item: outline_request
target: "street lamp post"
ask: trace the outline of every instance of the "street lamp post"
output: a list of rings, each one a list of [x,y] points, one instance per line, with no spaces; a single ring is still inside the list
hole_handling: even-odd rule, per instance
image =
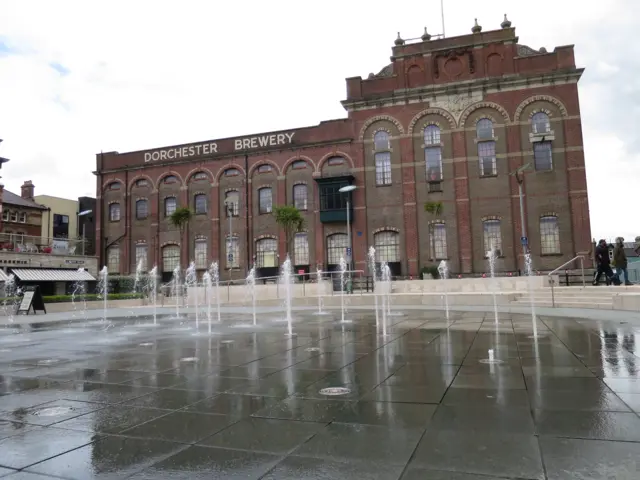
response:
[[[82,256],[86,255],[85,254],[86,233],[86,222],[83,222],[82,231]],[[80,217],[88,215],[92,213],[92,210],[84,210],[86,211],[79,212],[78,215],[78,219],[79,221]]]
[[[227,247],[227,259],[229,266],[229,280],[231,280],[232,276],[233,260],[232,245],[232,220],[234,211],[233,208],[233,202],[229,201],[225,202],[227,214],[229,219],[229,229]]]
[[[519,196],[520,215],[521,223],[521,241],[523,253],[523,258],[528,252],[528,242],[524,211],[524,196],[523,192],[524,172],[530,167],[530,163],[527,163],[509,174],[514,176],[518,184]]]
[[[352,266],[353,250],[351,238],[350,212],[350,201],[349,196],[347,196],[346,205],[347,232],[348,256],[347,254],[348,259],[349,271],[353,270]],[[349,193],[353,191],[357,188],[355,185],[348,185],[339,189],[339,193]]]

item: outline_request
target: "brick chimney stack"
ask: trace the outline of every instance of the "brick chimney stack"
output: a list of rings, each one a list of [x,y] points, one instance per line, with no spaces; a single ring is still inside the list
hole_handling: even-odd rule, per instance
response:
[[[23,199],[32,200],[34,199],[34,189],[35,187],[30,179],[24,182],[24,183],[21,187],[21,196]]]

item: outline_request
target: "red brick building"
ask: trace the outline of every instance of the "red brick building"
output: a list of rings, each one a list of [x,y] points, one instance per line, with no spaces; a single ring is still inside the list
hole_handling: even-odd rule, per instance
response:
[[[575,66],[573,46],[535,50],[519,43],[514,30],[506,19],[498,30],[483,32],[477,24],[470,35],[433,39],[427,33],[413,42],[396,39],[390,63],[377,74],[347,78],[347,97],[342,102],[348,118],[321,122],[318,126],[125,153],[110,152],[97,155],[97,241],[101,262],[111,270],[129,274],[141,258],[148,269],[155,264],[167,274],[178,263],[185,267],[193,259],[200,270],[219,259],[223,279],[231,266],[240,270],[233,278],[239,278],[255,260],[262,273],[272,273],[284,257],[288,246],[271,213],[274,205],[295,204],[306,216],[307,229],[296,237],[293,258],[296,269],[333,269],[347,248],[346,195],[351,197],[351,228],[355,269],[366,270],[367,247],[376,246],[379,261],[389,261],[396,274],[417,276],[421,268],[448,258],[452,273],[477,273],[487,271],[486,253],[491,247],[500,250],[499,269],[513,271],[522,267],[521,226],[517,178],[509,173],[528,163],[531,167],[524,173],[525,213],[528,243],[536,270],[550,270],[576,255],[589,252],[591,238],[583,146],[577,84],[584,70]],[[196,214],[182,236],[166,219],[177,206],[189,206]],[[350,194],[337,193],[339,188],[352,183],[358,188]]]

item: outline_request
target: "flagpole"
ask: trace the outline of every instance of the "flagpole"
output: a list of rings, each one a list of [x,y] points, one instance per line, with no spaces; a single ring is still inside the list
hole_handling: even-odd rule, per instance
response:
[[[445,36],[445,30],[444,11],[444,5],[443,7],[444,0],[441,0],[441,13],[442,29],[442,33],[443,39]]]

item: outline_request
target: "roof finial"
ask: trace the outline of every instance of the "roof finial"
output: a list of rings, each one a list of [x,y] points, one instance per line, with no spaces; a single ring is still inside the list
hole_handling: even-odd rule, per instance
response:
[[[395,43],[396,46],[399,46],[404,45],[405,42],[404,41],[401,37],[400,34],[400,32],[398,32],[398,35],[394,43]]]
[[[480,33],[482,30],[482,28],[478,23],[477,17],[475,20],[475,23],[471,30],[473,34],[474,33]]]
[[[512,24],[511,21],[508,20],[507,15],[505,12],[503,21],[501,24],[501,28],[505,29],[510,28]]]
[[[424,32],[421,38],[424,41],[428,41],[431,39],[431,35],[428,33],[426,25],[424,28]]]

